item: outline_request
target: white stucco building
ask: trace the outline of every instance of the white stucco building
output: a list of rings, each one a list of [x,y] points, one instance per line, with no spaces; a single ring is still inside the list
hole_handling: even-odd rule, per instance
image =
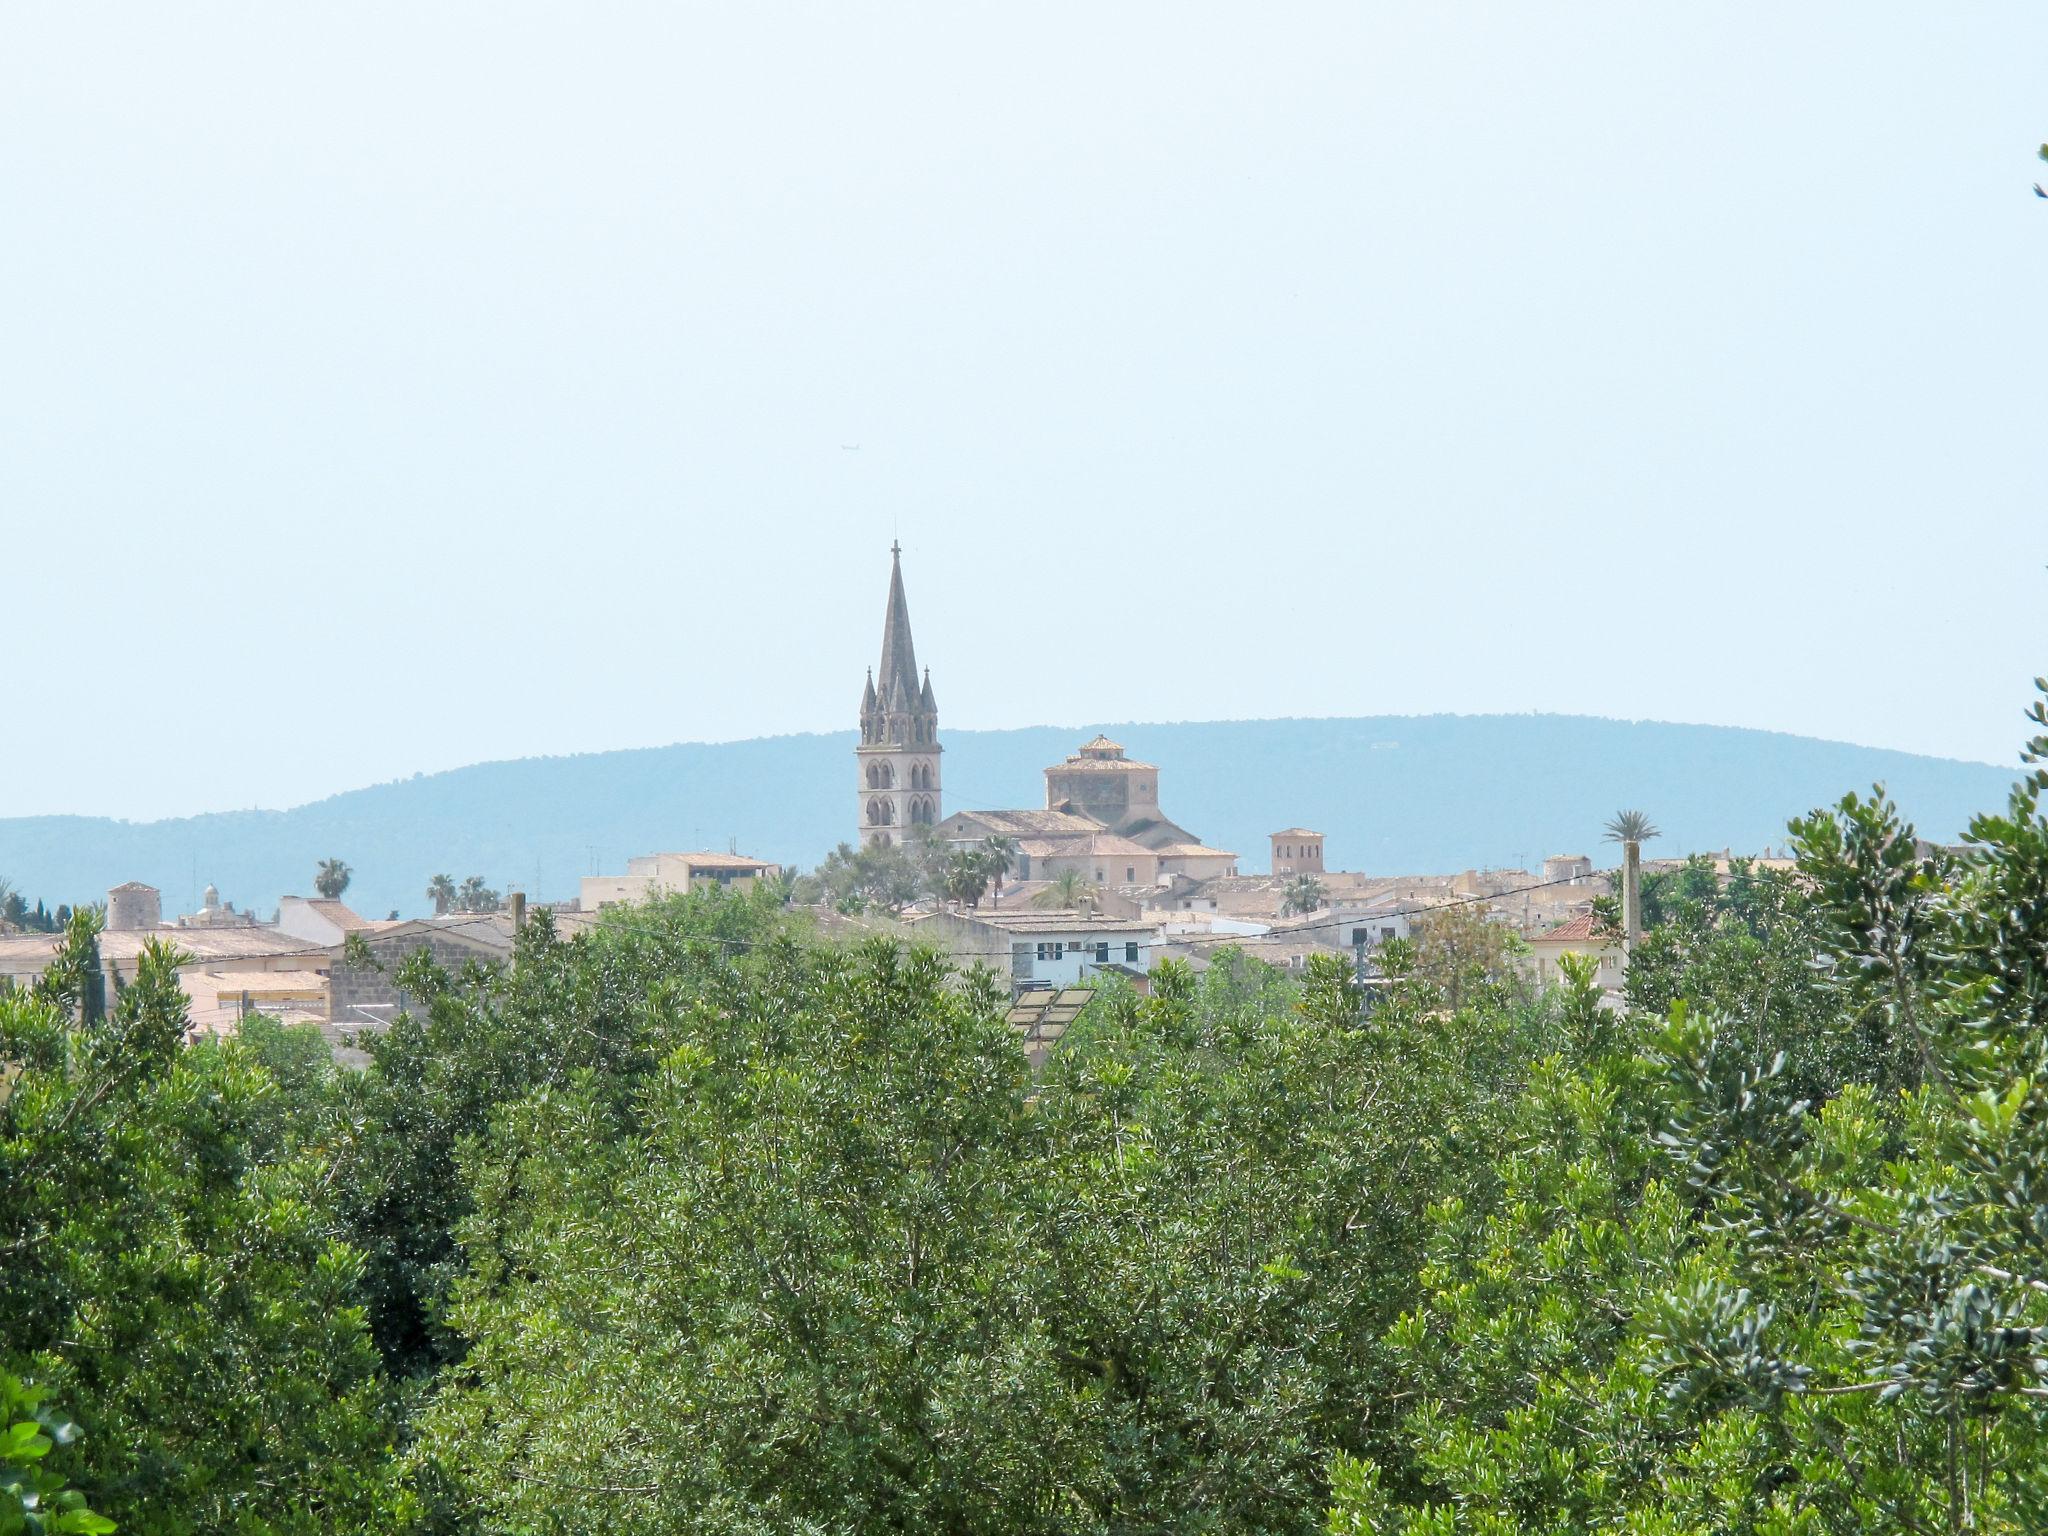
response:
[[[1157,922],[1068,911],[935,912],[910,924],[911,939],[944,950],[960,965],[978,963],[1008,977],[1014,990],[1072,985],[1103,971],[1142,975],[1152,968],[1162,937]]]

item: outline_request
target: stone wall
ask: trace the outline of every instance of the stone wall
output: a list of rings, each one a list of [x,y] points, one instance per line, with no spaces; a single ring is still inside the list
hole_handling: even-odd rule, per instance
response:
[[[438,935],[410,935],[390,940],[368,942],[375,966],[353,965],[344,954],[337,956],[330,971],[331,1018],[338,1024],[387,1022],[399,1012],[423,1012],[422,1002],[397,986],[396,974],[415,953],[425,949],[440,968],[456,976],[473,961],[503,964],[510,956],[494,957],[474,945]]]

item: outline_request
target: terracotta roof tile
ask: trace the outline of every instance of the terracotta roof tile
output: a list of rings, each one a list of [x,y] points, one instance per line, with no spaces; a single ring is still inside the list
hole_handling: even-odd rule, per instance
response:
[[[1553,928],[1531,937],[1529,943],[1580,943],[1596,941],[1610,943],[1619,942],[1616,935],[1596,931],[1597,918],[1591,914],[1581,914]]]

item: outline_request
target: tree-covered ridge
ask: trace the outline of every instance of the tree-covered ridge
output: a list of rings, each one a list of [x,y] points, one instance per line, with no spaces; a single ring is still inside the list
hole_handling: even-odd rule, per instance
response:
[[[1268,833],[1296,821],[1324,831],[1331,867],[1394,874],[1519,865],[1528,868],[1548,853],[1599,853],[1601,822],[1622,804],[1647,804],[1668,836],[1644,850],[1650,859],[1683,849],[1778,847],[1788,819],[1855,786],[1883,780],[1931,839],[1953,841],[1972,813],[2001,799],[2012,774],[2001,768],[1753,730],[1560,716],[1429,716],[1097,724],[944,733],[948,807],[1043,804],[1043,771],[1100,729],[1163,769],[1163,804],[1212,846],[1236,850],[1247,873],[1265,868]],[[438,870],[542,901],[573,895],[579,875],[622,868],[627,857],[696,842],[809,870],[854,831],[850,732],[674,746],[483,764],[355,790],[291,810],[226,812],[143,824],[80,816],[0,817],[0,875],[56,904],[96,901],[117,883],[139,879],[162,889],[167,913],[195,910],[206,880],[244,909],[267,912],[281,894],[305,891],[320,861],[341,853],[354,868],[347,900],[366,915],[431,911],[428,882]]]
[[[394,1026],[363,1073],[337,1072],[318,1037],[253,1021],[238,1040],[189,1042],[168,950],[111,998],[100,991],[93,913],[74,918],[59,962],[38,986],[0,999],[0,1379],[63,1406],[83,1432],[61,1454],[76,1507],[136,1532],[1482,1532],[2025,1532],[2048,1524],[2043,1158],[2048,1155],[2048,830],[2033,777],[1955,853],[1923,847],[1881,794],[1798,821],[1799,875],[1688,867],[1659,884],[1620,1010],[1568,956],[1562,989],[1532,997],[1482,923],[1423,925],[1367,996],[1341,965],[1292,976],[1235,957],[1100,992],[1035,1078],[1006,1022],[1000,981],[891,942],[825,943],[770,890],[622,909],[574,940],[528,922],[508,965],[405,972],[422,1010]]]

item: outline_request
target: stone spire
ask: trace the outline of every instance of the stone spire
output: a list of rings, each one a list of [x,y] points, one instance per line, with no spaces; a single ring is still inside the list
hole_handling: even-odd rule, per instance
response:
[[[885,709],[906,711],[915,708],[921,694],[900,561],[900,544],[892,543],[892,570],[879,671],[878,690]]]

